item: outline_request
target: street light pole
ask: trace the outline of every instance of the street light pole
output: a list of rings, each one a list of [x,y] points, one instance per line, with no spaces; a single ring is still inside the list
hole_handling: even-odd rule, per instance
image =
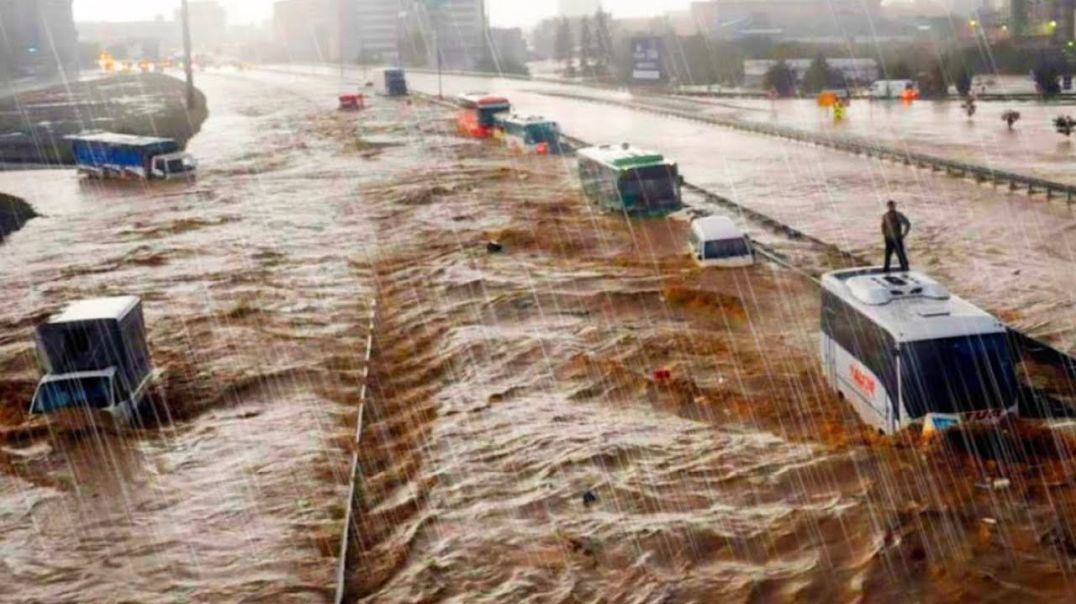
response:
[[[181,0],[181,8],[183,35],[186,88],[187,104],[188,110],[194,110],[196,103],[196,98],[193,77],[192,55],[190,30],[188,0]]]

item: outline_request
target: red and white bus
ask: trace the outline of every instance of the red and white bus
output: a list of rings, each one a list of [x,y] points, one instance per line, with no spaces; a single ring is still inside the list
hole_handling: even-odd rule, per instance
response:
[[[467,93],[459,96],[457,100],[460,110],[457,116],[457,131],[463,135],[478,138],[489,138],[493,136],[495,131],[495,119],[498,114],[511,111],[511,105],[506,98],[482,93]]]
[[[824,375],[840,396],[850,402],[864,421],[884,433],[893,433],[930,415],[955,422],[971,418],[995,417],[1016,412],[1018,392],[1014,359],[1005,325],[989,314],[949,292],[942,285],[919,272],[886,273],[879,267],[835,271],[822,276],[821,355]]]

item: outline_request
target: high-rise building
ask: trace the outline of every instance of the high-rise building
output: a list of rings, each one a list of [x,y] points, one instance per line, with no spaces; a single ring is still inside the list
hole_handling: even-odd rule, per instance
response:
[[[411,6],[403,0],[351,0],[344,3],[353,17],[351,21],[354,25],[345,29],[345,53],[348,60],[360,60],[364,62],[379,62],[391,64],[398,64],[400,60],[400,39],[403,33],[404,23],[410,13]]]
[[[427,11],[427,23],[431,22],[436,34],[435,43],[428,49],[432,56],[431,65],[436,63],[436,47],[440,47],[440,55],[443,67],[450,69],[471,69],[483,58],[486,48],[486,18],[484,0],[441,0],[440,5]]]
[[[505,64],[525,65],[528,58],[528,52],[522,29],[518,28],[489,28],[489,45],[496,58],[496,63]]]
[[[724,38],[734,38],[761,34],[772,35],[782,35],[805,38],[814,37],[861,35],[869,32],[880,11],[881,0],[711,0],[707,2],[694,2],[691,7],[691,15],[695,25],[706,34]]]
[[[219,47],[227,43],[227,11],[215,0],[193,0],[188,3],[192,47],[195,52],[205,53],[216,52]],[[182,22],[181,9],[177,8],[174,17],[177,23]]]
[[[572,18],[586,16],[591,16],[601,9],[601,4],[600,0],[559,0],[558,5],[558,12],[559,16]]]
[[[71,0],[0,0],[0,71],[15,76],[49,75],[63,71],[69,72],[78,70],[78,36],[74,23]]]
[[[275,40],[285,53],[285,59],[293,61],[337,61],[340,56],[341,11],[338,0],[280,0],[273,5],[273,23]]]

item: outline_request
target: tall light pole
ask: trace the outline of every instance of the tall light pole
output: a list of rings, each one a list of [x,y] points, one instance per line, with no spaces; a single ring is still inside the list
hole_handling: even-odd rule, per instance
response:
[[[192,56],[188,0],[181,0],[181,12],[182,20],[186,85],[187,106],[189,110],[194,110],[196,103],[195,89],[193,79],[193,71]]]
[[[433,36],[435,49],[438,84],[438,98],[443,100],[442,60],[442,55],[440,43],[440,38],[437,25],[432,16],[433,11],[438,11],[446,0],[423,0],[421,5],[425,8],[426,20],[430,27]]]

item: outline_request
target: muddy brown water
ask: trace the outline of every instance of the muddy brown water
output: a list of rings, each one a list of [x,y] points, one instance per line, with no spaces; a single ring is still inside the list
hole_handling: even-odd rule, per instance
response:
[[[339,82],[274,76],[209,74],[201,78],[213,114],[191,146],[205,168],[199,182],[142,188],[82,183],[66,172],[0,174],[0,189],[29,199],[43,213],[4,244],[0,267],[12,284],[0,292],[0,404],[6,429],[0,461],[0,599],[11,601],[329,601],[367,312],[373,299],[381,308],[363,446],[363,493],[349,601],[600,602],[1011,600],[1071,597],[1073,491],[1054,436],[1018,465],[982,458],[966,442],[921,444],[913,434],[883,439],[871,436],[822,383],[815,368],[816,291],[799,277],[766,264],[742,271],[700,271],[681,253],[684,220],[630,221],[597,212],[577,194],[566,158],[520,158],[452,135],[442,113],[430,106],[377,102],[365,115],[339,115],[332,110]],[[163,403],[174,421],[135,430],[20,435],[16,425],[33,381],[32,325],[71,297],[123,292],[143,295]],[[976,488],[983,475],[1005,475],[1013,485],[1002,492]],[[504,243],[504,254],[486,253],[489,238]]]

